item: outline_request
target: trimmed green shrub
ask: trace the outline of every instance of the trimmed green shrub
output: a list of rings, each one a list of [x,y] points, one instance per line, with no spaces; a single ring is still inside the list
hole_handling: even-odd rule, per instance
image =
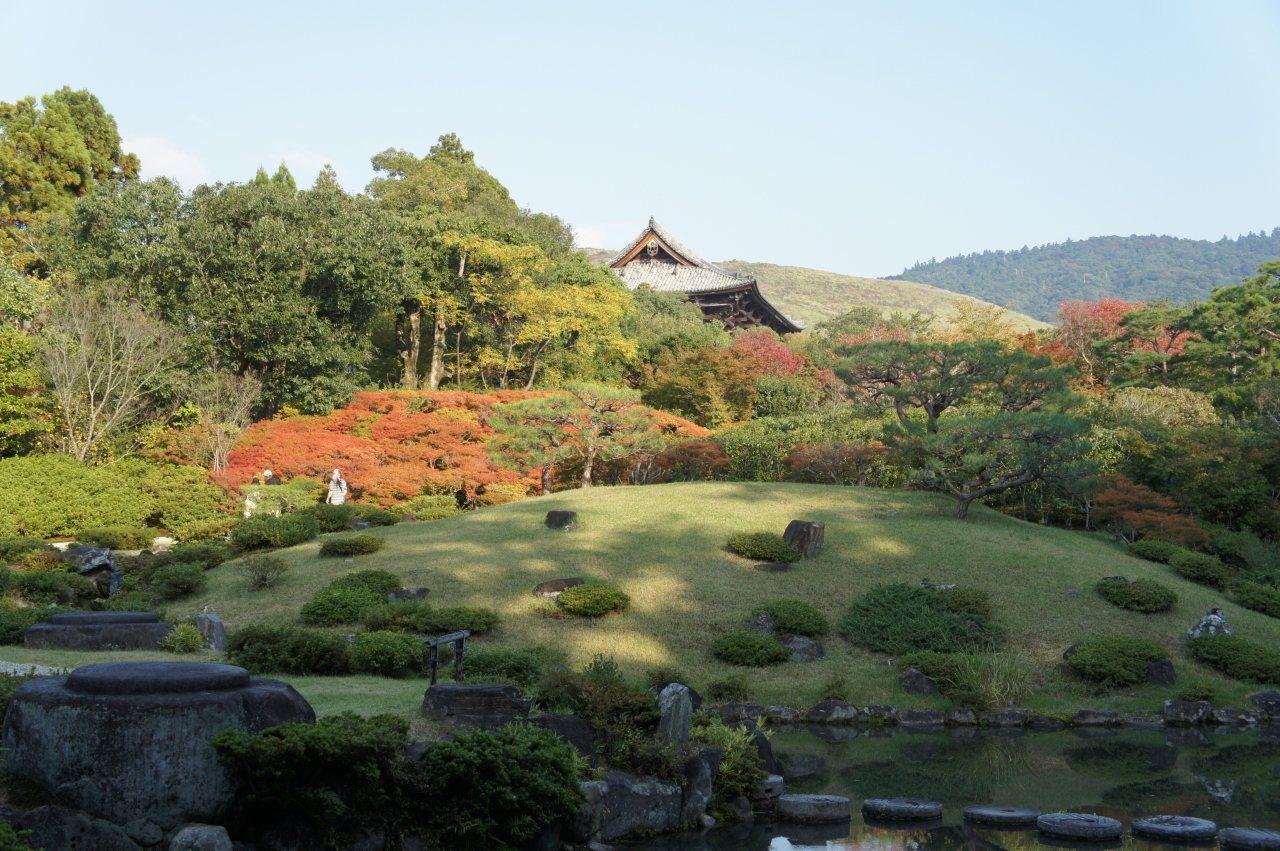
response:
[[[233,533],[242,521],[241,515],[221,513],[210,519],[192,522],[183,527],[181,531],[172,529],[180,541],[189,542],[199,542],[222,538],[229,533]]]
[[[1156,582],[1146,579],[1141,579],[1131,582],[1122,577],[1108,577],[1099,581],[1095,587],[1096,593],[1104,599],[1121,608],[1146,613],[1153,613],[1169,611],[1176,605],[1178,599],[1175,592]]]
[[[464,678],[467,682],[486,683],[513,683],[523,689],[531,688],[551,665],[564,663],[563,653],[547,648],[514,649],[495,647],[468,648],[465,658]]]
[[[645,678],[651,688],[656,688],[660,690],[671,683],[687,684],[689,681],[683,672],[674,666],[659,666],[654,668],[646,669]]]
[[[741,725],[726,725],[718,716],[712,715],[705,722],[694,725],[691,731],[691,741],[701,745],[717,748],[721,755],[711,800],[708,805],[708,812],[716,818],[727,819],[733,817],[733,802],[736,797],[754,795],[767,774],[760,766],[760,756],[754,732]]]
[[[963,586],[940,591],[945,609],[955,614],[976,616],[986,619],[990,619],[992,606],[990,594],[984,590]]]
[[[347,529],[350,521],[355,518],[355,507],[353,503],[344,503],[340,505],[333,505],[324,503],[302,509],[298,513],[312,516],[316,519],[318,531],[323,534],[343,531]]]
[[[325,631],[286,626],[249,626],[231,632],[227,639],[226,654],[230,663],[244,668],[252,674],[287,674],[332,676],[350,674],[352,670],[350,646],[344,637]]]
[[[390,632],[367,632],[358,635],[351,651],[352,660],[357,671],[385,677],[403,678],[411,676],[421,671],[423,665],[425,645],[423,640],[416,635]]]
[[[1153,641],[1131,636],[1113,635],[1096,639],[1079,647],[1068,661],[1069,666],[1084,678],[1107,687],[1132,685],[1146,681],[1148,662],[1166,658],[1169,651]]]
[[[462,509],[458,506],[456,497],[451,494],[427,495],[423,494],[412,498],[394,507],[394,510],[412,514],[417,521],[428,521],[448,518],[462,513]]]
[[[484,607],[462,606],[435,608],[424,602],[412,601],[392,602],[366,610],[361,617],[361,621],[369,631],[406,631],[419,632],[433,636],[468,630],[473,634],[478,634],[491,630],[501,620],[495,611]]]
[[[745,676],[741,674],[734,674],[719,680],[711,681],[707,687],[707,695],[711,700],[719,702],[744,702],[750,699],[751,694],[749,685]]]
[[[712,652],[715,657],[727,663],[747,667],[760,667],[783,663],[789,659],[790,651],[771,636],[760,635],[746,630],[737,630],[720,635],[713,641]]]
[[[23,598],[34,605],[47,606],[52,604],[85,606],[99,596],[96,584],[86,577],[62,570],[37,572],[20,572],[13,574],[13,584]]]
[[[249,591],[256,591],[263,590],[272,586],[283,574],[289,570],[289,565],[281,556],[265,554],[248,555],[235,564],[236,571],[249,580]]]
[[[589,617],[599,617],[615,611],[621,612],[629,605],[630,597],[615,586],[603,583],[587,583],[568,588],[561,592],[557,602],[566,611],[572,614]]]
[[[793,634],[818,639],[825,635],[831,629],[827,618],[816,608],[808,603],[797,600],[784,599],[774,601],[755,608],[752,613],[766,612],[774,621],[776,631],[781,634]]]
[[[0,851],[30,851],[31,847],[29,843],[30,838],[34,832],[30,830],[16,830],[6,822],[0,822]]]
[[[357,623],[364,612],[385,604],[385,597],[366,587],[344,587],[332,585],[318,591],[301,609],[300,615],[303,622],[315,626],[333,626]]]
[[[1240,580],[1235,582],[1232,588],[1237,603],[1246,608],[1260,612],[1274,618],[1280,618],[1280,591],[1269,586],[1246,580]]]
[[[156,509],[153,499],[122,473],[118,465],[98,467],[80,462],[66,455],[50,454],[0,459],[0,536],[49,537],[72,534],[75,530],[88,527],[114,526],[139,527]]]
[[[343,575],[331,583],[330,587],[336,588],[363,589],[369,590],[379,595],[385,600],[386,594],[402,587],[400,576],[388,571],[379,569],[366,569]]]
[[[166,600],[173,600],[199,593],[205,589],[207,581],[202,564],[173,563],[151,568],[143,572],[141,579],[143,585],[150,589],[160,598]]]
[[[55,613],[74,611],[69,608],[51,608],[46,606],[36,607],[20,608],[10,611],[0,613],[0,645],[14,645],[23,643],[23,634],[27,628],[36,624],[45,622]]]
[[[1191,581],[1219,590],[1224,590],[1234,573],[1219,559],[1215,556],[1187,551],[1174,556],[1168,563],[1178,574]]]
[[[64,562],[61,554],[55,548],[44,550],[35,550],[27,552],[22,559],[22,564],[27,571],[34,572],[64,572],[68,571],[68,565]]]
[[[1280,652],[1263,644],[1232,635],[1209,635],[1189,641],[1189,648],[1193,656],[1234,679],[1268,685],[1280,685]]]
[[[28,553],[34,551],[51,551],[56,552],[56,550],[39,538],[17,536],[0,538],[0,562],[18,562]]]
[[[354,506],[358,519],[380,527],[391,526],[400,522],[401,514],[368,505],[358,505]]]
[[[879,586],[856,597],[838,624],[839,633],[853,643],[876,651],[893,654],[906,654],[914,651],[961,652],[995,648],[1000,642],[1003,631],[980,614],[948,611],[946,593],[904,583],[894,583]]]
[[[248,550],[268,548],[285,548],[297,545],[315,538],[318,533],[316,518],[303,512],[278,516],[256,516],[246,519],[237,526],[232,537],[234,543],[242,549]]]
[[[1182,685],[1177,693],[1178,699],[1190,702],[1207,701],[1211,703],[1217,700],[1218,692],[1214,684],[1205,680],[1187,680]]]
[[[85,529],[76,531],[74,536],[80,544],[109,548],[115,550],[134,550],[149,549],[154,542],[155,531],[150,529],[122,526],[114,526]]]
[[[1174,557],[1190,551],[1183,547],[1169,542],[1155,539],[1142,539],[1128,546],[1126,551],[1131,555],[1146,560],[1168,564]]]
[[[0,595],[7,594],[13,587],[15,572],[6,564],[0,561]]]
[[[379,551],[385,544],[385,539],[378,535],[367,533],[360,533],[353,535],[334,539],[324,542],[320,548],[320,555],[325,556],[334,556],[341,557],[369,554]]]
[[[151,562],[151,566],[161,566],[174,563],[196,564],[207,570],[223,564],[232,554],[231,548],[223,542],[210,541],[180,543],[161,553],[156,554]]]
[[[202,634],[198,631],[194,625],[184,623],[176,626],[168,636],[160,642],[160,646],[167,651],[172,653],[185,654],[195,653],[203,649],[204,642]]]
[[[781,535],[768,532],[758,532],[754,533],[737,533],[728,538],[728,547],[743,557],[759,561],[778,563],[794,563],[801,560],[802,554],[786,542]]]

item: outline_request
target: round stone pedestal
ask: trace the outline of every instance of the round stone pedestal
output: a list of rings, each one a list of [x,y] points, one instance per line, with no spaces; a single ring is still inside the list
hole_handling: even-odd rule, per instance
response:
[[[23,684],[13,697],[4,720],[2,744],[9,772],[27,777],[51,792],[61,803],[121,825],[144,819],[166,830],[186,822],[216,822],[234,802],[239,780],[219,765],[210,738],[230,728],[252,734],[287,722],[315,723],[313,708],[292,686],[277,680],[250,677],[243,668],[205,663],[167,662],[120,662],[84,666],[63,677],[38,678]]]

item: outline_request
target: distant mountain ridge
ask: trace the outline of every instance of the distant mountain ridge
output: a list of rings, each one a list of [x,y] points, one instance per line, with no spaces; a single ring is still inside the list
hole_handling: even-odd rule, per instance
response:
[[[1045,321],[1055,321],[1059,302],[1115,297],[1131,301],[1152,301],[1166,298],[1177,303],[1206,299],[1214,288],[1239,284],[1242,278],[1256,273],[1260,263],[1280,257],[1280,227],[1270,231],[1213,242],[1165,236],[1105,236],[1008,251],[987,251],[920,263],[885,279],[919,282],[1002,305]]]

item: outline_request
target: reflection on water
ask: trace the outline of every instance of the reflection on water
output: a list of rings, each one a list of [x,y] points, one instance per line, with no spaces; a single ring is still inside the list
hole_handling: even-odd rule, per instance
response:
[[[785,851],[816,848],[852,851],[1047,851],[1047,847],[1122,848],[1131,851],[1167,851],[1171,847],[1129,837],[1115,844],[1061,844],[1039,837],[1035,830],[1001,830],[964,825],[961,810],[971,804],[996,803],[1031,807],[1045,812],[1076,811],[1105,815],[1129,824],[1134,818],[1155,814],[1184,815],[1213,820],[1221,827],[1280,828],[1280,726],[1253,732],[1210,733],[1197,729],[1141,730],[1083,730],[1033,734],[1020,730],[957,730],[929,733],[890,729],[797,727],[778,730],[772,744],[785,769],[788,792],[842,795],[853,801],[853,822],[820,827],[777,824],[729,825],[705,833],[656,838],[637,846],[646,851]],[[909,830],[865,825],[857,811],[863,798],[897,796],[925,797],[945,804],[943,823]]]

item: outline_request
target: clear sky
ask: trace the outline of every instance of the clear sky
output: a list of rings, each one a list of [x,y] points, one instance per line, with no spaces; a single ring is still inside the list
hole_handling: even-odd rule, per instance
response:
[[[391,146],[423,155],[440,134],[454,131],[524,207],[558,214],[574,225],[580,245],[617,248],[639,232],[651,214],[702,256],[808,266],[861,275],[893,275],[919,259],[1107,234],[1155,233],[1214,239],[1280,225],[1280,68],[1273,49],[1280,38],[1280,2],[838,3],[665,2],[135,3],[0,0],[0,29],[8,29],[0,101],[71,85],[99,95],[148,175],[169,174],[189,188],[202,181],[246,181],[260,164],[271,170],[282,160],[307,184],[324,162],[333,164],[347,189],[360,192],[372,176],[369,157]]]

